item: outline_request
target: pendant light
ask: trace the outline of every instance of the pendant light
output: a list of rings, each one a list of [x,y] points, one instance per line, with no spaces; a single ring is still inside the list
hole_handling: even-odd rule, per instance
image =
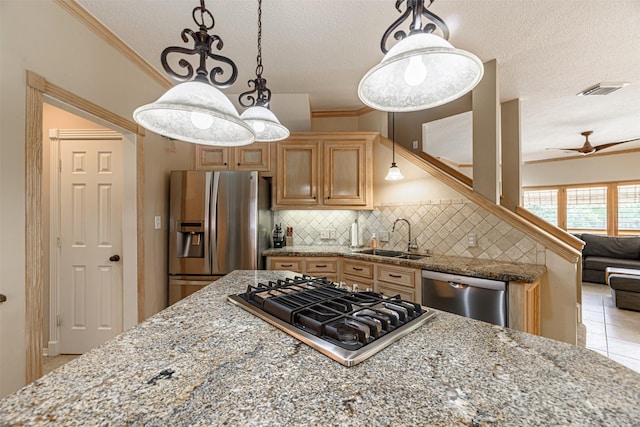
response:
[[[266,80],[262,76],[263,69],[261,44],[262,34],[262,0],[258,0],[258,33],[257,44],[258,48],[256,74],[256,79],[247,81],[250,88],[253,84],[253,89],[243,93],[239,96],[239,101],[241,105],[249,108],[240,115],[241,119],[251,126],[256,135],[256,142],[273,142],[286,139],[290,134],[289,130],[281,124],[273,112],[271,112],[269,104],[271,96],[271,92],[266,85]],[[244,97],[248,102],[243,101]]]
[[[392,162],[385,180],[392,181],[398,180],[402,180],[404,177],[401,172],[400,169],[395,162],[395,113],[392,113]]]
[[[407,8],[400,17],[384,32],[380,45],[382,51],[385,55],[380,63],[367,72],[358,85],[358,96],[363,103],[377,110],[392,112],[404,112],[424,110],[448,103],[471,91],[481,81],[483,74],[483,65],[479,58],[470,52],[454,48],[447,40],[449,36],[448,28],[442,19],[426,9],[436,0],[430,0],[428,6],[424,7],[424,0],[406,0]],[[397,29],[411,14],[412,18],[409,35]],[[394,39],[401,40],[389,50],[386,47],[387,40],[394,31]],[[422,22],[423,17],[431,21],[423,27]],[[396,1],[396,9],[400,12],[401,1]],[[439,27],[442,37],[433,33]]]
[[[204,0],[200,0],[200,6],[193,9],[192,16],[199,30],[184,29],[181,34],[182,40],[186,43],[189,35],[193,40],[195,46],[191,49],[175,46],[164,49],[161,55],[161,62],[166,72],[175,79],[182,82],[170,89],[155,102],[137,108],[132,115],[136,122],[147,129],[167,137],[188,142],[210,145],[233,146],[247,145],[255,141],[255,134],[250,126],[242,120],[231,102],[216,86],[222,88],[228,87],[235,82],[238,73],[235,63],[230,59],[212,52],[213,47],[220,50],[224,44],[218,35],[209,35],[208,30],[212,29],[215,23],[212,13],[205,7]],[[167,62],[167,56],[172,53],[177,53],[185,55],[199,55],[199,67],[194,71],[194,67],[185,59],[180,59],[177,63],[184,73],[176,73]],[[209,73],[206,67],[207,58],[222,62],[231,69],[231,75],[225,81],[219,81],[218,77],[226,73],[221,66],[216,66]]]

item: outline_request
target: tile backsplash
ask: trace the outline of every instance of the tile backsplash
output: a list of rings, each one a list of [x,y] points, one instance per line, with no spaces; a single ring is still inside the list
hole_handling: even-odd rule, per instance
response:
[[[357,219],[359,225],[360,243],[368,247],[370,238],[373,232],[378,238],[378,246],[390,249],[405,250],[408,242],[408,226],[403,222],[397,224],[395,232],[391,233],[396,218],[406,218],[411,224],[412,240],[418,244],[419,250],[427,250],[439,254],[539,264],[545,264],[545,248],[522,232],[509,225],[478,205],[467,199],[454,199],[450,200],[429,200],[400,203],[384,203],[377,205],[373,211],[321,210],[303,211],[296,210],[274,211],[274,222],[284,227],[291,226],[294,230],[294,245],[332,245],[349,246],[351,224]],[[468,237],[475,234],[476,246],[468,247]],[[389,233],[389,241],[385,242],[381,240],[385,233]]]

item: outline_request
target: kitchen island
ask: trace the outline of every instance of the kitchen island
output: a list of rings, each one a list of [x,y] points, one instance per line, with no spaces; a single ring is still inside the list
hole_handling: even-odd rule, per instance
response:
[[[6,398],[0,401],[0,426],[27,425],[143,425],[148,426],[221,425],[323,425],[357,426],[412,425],[524,425],[637,425],[640,415],[637,397],[640,390],[640,375],[590,350],[441,312],[426,324],[360,364],[347,368],[227,301],[227,295],[244,291],[248,285],[293,275],[286,271],[236,271]]]

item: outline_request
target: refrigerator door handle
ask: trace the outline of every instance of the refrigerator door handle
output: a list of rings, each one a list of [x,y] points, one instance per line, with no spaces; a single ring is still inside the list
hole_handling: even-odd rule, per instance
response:
[[[210,236],[209,240],[210,252],[210,257],[211,273],[219,273],[218,258],[218,201],[220,178],[220,172],[213,172],[213,181],[211,185],[210,204],[210,212],[209,216],[210,220]]]

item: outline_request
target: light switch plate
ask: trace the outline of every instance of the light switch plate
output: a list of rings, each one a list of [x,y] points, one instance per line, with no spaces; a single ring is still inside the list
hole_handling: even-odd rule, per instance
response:
[[[382,242],[388,242],[390,238],[390,233],[387,231],[380,231],[379,236],[379,240]]]
[[[161,216],[155,216],[154,219],[154,227],[156,230],[161,229]]]

